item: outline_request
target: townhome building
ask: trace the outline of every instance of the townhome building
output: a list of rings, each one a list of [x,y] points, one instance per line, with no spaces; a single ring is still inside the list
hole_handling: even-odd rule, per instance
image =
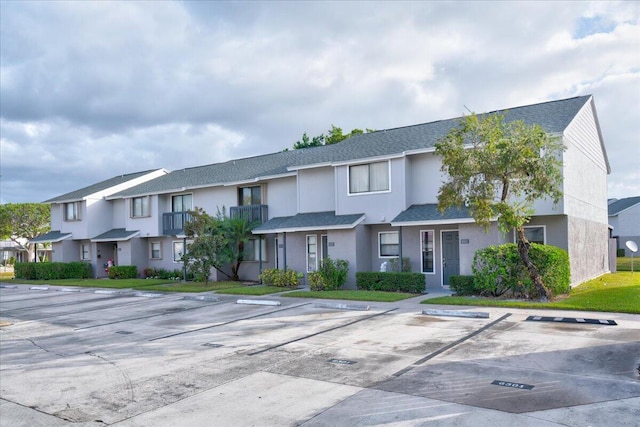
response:
[[[609,225],[612,227],[612,236],[617,240],[617,249],[625,250],[625,256],[632,256],[632,251],[626,246],[626,242],[630,241],[635,242],[636,245],[640,245],[640,196],[636,196],[619,199],[613,199],[609,201],[608,210]]]
[[[437,194],[442,183],[441,160],[435,153],[435,144],[459,123],[459,118],[372,132],[351,137],[337,144],[275,153],[174,171],[105,195],[104,202],[111,205],[111,216],[102,233],[91,237],[90,242],[116,248],[119,254],[130,254],[126,259],[118,255],[118,262],[136,264],[140,271],[145,267],[173,269],[182,267],[180,258],[189,245],[183,230],[191,209],[199,206],[213,216],[219,211],[257,221],[240,273],[241,279],[256,280],[264,268],[292,269],[305,274],[317,270],[324,257],[349,261],[348,287],[355,287],[355,273],[359,271],[378,271],[384,262],[389,270],[393,260],[405,259],[412,271],[424,273],[427,288],[448,287],[450,276],[470,273],[475,251],[489,245],[516,241],[513,233],[502,234],[494,224],[488,232],[476,225],[465,207],[450,209],[441,214],[437,207]],[[550,134],[562,139],[566,149],[562,154],[563,165],[562,198],[556,206],[550,200],[539,200],[535,206],[535,214],[526,228],[529,241],[558,246],[568,251],[571,264],[571,280],[574,285],[608,272],[608,235],[606,181],[610,169],[592,95],[572,98],[501,110],[507,121],[517,120],[540,125]],[[59,205],[65,198],[61,196],[48,202]],[[225,279],[213,270],[212,279]],[[57,215],[57,224],[67,220]],[[90,253],[89,260],[99,264]]]

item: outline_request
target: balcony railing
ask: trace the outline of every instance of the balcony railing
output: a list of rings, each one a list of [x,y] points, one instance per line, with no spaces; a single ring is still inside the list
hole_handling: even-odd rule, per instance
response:
[[[230,218],[242,218],[247,220],[250,222],[255,222],[261,224],[268,220],[268,214],[267,205],[248,205],[244,206],[240,206],[230,207]]]
[[[166,213],[163,213],[162,219],[163,225],[163,235],[179,235],[184,234],[184,228],[185,224],[192,220],[191,214],[187,212],[170,212]]]

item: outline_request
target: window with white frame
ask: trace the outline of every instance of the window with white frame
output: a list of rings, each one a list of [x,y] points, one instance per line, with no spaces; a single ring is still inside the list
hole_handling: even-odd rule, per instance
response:
[[[307,235],[306,238],[307,242],[306,244],[307,266],[307,272],[317,271],[317,251],[318,253],[317,236],[315,235]]]
[[[371,163],[359,165],[354,165],[349,167],[349,194],[389,191],[389,161]]]
[[[81,244],[80,249],[80,259],[83,260],[90,260],[90,245],[88,244]]]
[[[162,258],[161,249],[161,243],[159,242],[150,242],[149,246],[150,252],[150,258],[153,259],[160,259]]]
[[[379,232],[379,258],[391,257],[395,257],[399,256],[399,236],[397,231],[391,232]]]
[[[64,203],[64,219],[67,221],[76,221],[80,219],[80,202],[74,202]]]
[[[180,195],[172,196],[172,212],[184,212],[189,211],[193,209],[193,199],[192,194],[184,194]]]
[[[180,241],[174,241],[173,244],[173,262],[176,263],[182,263],[182,257],[185,253],[185,247],[184,242]]]
[[[256,238],[254,239],[250,239],[245,243],[244,248],[244,256],[243,254],[244,261],[259,261],[261,256],[263,262],[267,260],[266,251],[266,239],[261,239]]]
[[[422,264],[422,273],[434,273],[434,230],[422,230],[421,233],[421,242]]]
[[[525,226],[524,228],[525,236],[530,243],[546,244],[546,233],[545,226]]]
[[[131,201],[131,218],[145,217],[149,217],[149,199],[148,195],[143,197],[134,197]]]

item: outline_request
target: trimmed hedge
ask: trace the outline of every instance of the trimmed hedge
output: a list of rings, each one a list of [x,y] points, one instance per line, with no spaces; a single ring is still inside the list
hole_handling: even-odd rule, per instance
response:
[[[455,276],[450,276],[449,281],[450,289],[460,296],[465,295],[475,295],[476,291],[474,280],[474,276],[459,275]]]
[[[272,268],[270,269],[265,269],[260,276],[260,278],[263,284],[268,286],[285,287],[294,287],[298,285],[299,274],[294,270],[288,270],[286,271]]]
[[[501,296],[519,298],[538,298],[536,294],[527,270],[521,260],[515,243],[510,243],[497,246],[492,246],[476,251],[474,258],[472,269],[475,276],[474,284],[477,294],[488,296]],[[549,245],[542,245],[533,243],[529,253],[531,260],[537,268],[545,285],[553,295],[568,293],[570,286],[570,275],[569,260],[567,252],[557,247]]]
[[[395,292],[422,293],[425,289],[425,276],[420,273],[398,272],[356,272],[356,281],[357,289],[362,290]]]
[[[147,267],[143,269],[143,278],[150,278],[168,280],[182,280],[184,272],[180,269],[169,270],[158,268]],[[193,280],[193,274],[187,271],[187,280]]]
[[[110,279],[130,279],[137,278],[138,276],[137,266],[133,265],[127,265],[123,266],[113,266],[109,268],[108,275]]]
[[[49,280],[72,279],[84,279],[92,277],[91,264],[84,262],[71,262],[67,263],[53,262],[35,263],[29,262],[27,263],[16,263],[14,273],[16,279],[35,280]]]

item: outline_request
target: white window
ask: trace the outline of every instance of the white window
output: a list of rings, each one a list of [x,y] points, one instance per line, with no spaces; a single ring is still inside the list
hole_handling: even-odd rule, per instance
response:
[[[160,242],[150,242],[150,258],[153,259],[160,259],[162,258],[161,253],[161,246]]]
[[[307,261],[307,272],[312,272],[317,270],[317,235],[306,235],[307,241],[306,247]]]
[[[90,245],[88,244],[81,244],[80,249],[81,250],[80,257],[81,260],[90,260]]]
[[[395,257],[399,256],[399,236],[397,231],[392,232],[379,232],[379,258],[391,257]]]
[[[353,194],[373,192],[389,191],[389,162],[386,161],[360,165],[354,165],[349,167],[349,194]]]
[[[266,250],[266,239],[255,239],[251,239],[245,243],[244,248],[244,261],[259,261],[261,255],[263,261],[267,261]]]
[[[530,243],[546,244],[546,233],[545,226],[525,226],[524,228],[525,236]]]
[[[434,273],[434,230],[425,230],[421,232],[421,241],[422,263],[422,273]]]
[[[136,197],[131,200],[131,217],[135,218],[140,217],[149,217],[149,199],[146,195],[145,197]]]
[[[174,241],[173,244],[173,262],[178,263],[182,263],[182,259],[181,259],[185,252],[184,242],[180,241]]]
[[[328,256],[328,235],[321,235],[321,250],[320,259],[321,261],[327,258]]]
[[[184,212],[189,211],[193,209],[192,200],[192,194],[184,194],[182,195],[172,196],[172,212]]]
[[[65,203],[64,208],[65,210],[64,217],[66,221],[75,221],[80,219],[80,212],[79,206],[80,202],[71,202],[69,203]]]

